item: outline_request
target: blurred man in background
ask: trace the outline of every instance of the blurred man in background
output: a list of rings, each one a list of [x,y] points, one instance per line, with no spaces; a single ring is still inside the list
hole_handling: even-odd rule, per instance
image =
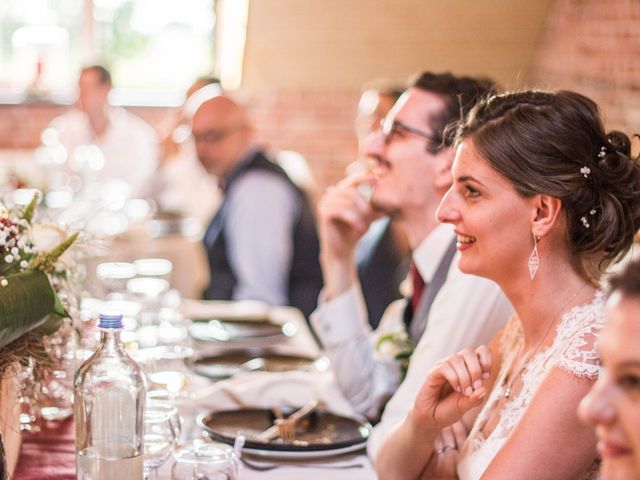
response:
[[[219,80],[215,77],[200,77],[188,88],[185,97],[185,103],[159,129],[161,133],[160,156],[158,165],[148,192],[150,197],[157,201],[159,212],[197,219],[204,229],[221,203],[221,195],[216,186],[216,179],[210,176],[198,160],[190,128],[193,112],[189,106],[195,93],[220,92]]]
[[[112,86],[111,76],[108,70],[99,64],[82,69],[78,83],[78,98],[74,108],[51,122],[50,127],[57,131],[59,141],[68,151],[67,167],[71,170],[85,176],[94,181],[122,180],[130,186],[130,195],[140,194],[155,168],[158,154],[158,142],[154,129],[141,119],[123,109],[111,106],[108,99]],[[95,144],[99,149],[97,155],[95,149],[77,148]],[[101,154],[101,158],[96,157]]]
[[[406,277],[410,262],[410,251],[408,247],[405,234],[398,223],[392,223],[388,215],[374,221],[358,243],[355,256],[360,286],[366,305],[368,321],[372,328],[377,327],[388,305],[401,297],[400,288],[401,283]],[[366,144],[369,136],[379,128],[380,124],[405,89],[380,81],[366,86],[360,98],[355,123],[355,129],[358,141],[359,159],[347,167],[347,175],[356,175],[364,173],[374,165],[375,161],[366,155]]]
[[[222,204],[205,233],[204,242],[208,255],[211,278],[209,287],[204,292],[204,298],[225,300],[254,299],[264,301],[272,305],[293,305],[308,316],[315,307],[322,280],[318,257],[319,247],[313,215],[306,195],[297,187],[280,166],[257,147],[254,141],[254,131],[244,108],[228,96],[220,94],[201,102],[193,117],[192,130],[198,158],[208,173],[217,177],[223,194]]]

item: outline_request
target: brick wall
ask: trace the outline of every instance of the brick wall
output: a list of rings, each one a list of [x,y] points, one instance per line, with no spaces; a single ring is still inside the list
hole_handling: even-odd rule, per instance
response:
[[[32,104],[0,105],[0,149],[33,149],[39,145],[41,132],[46,128],[53,118],[64,113],[69,107],[64,105],[45,103],[32,103]],[[170,109],[164,108],[132,107],[128,109],[155,127],[170,113]]]
[[[307,160],[320,190],[334,183],[344,175],[344,168],[356,158],[357,148],[354,130],[354,121],[359,92],[319,92],[283,91],[275,92],[264,91],[253,93],[251,101],[253,117],[257,128],[259,141],[268,146],[279,149],[290,149],[301,153]]]
[[[585,94],[598,102],[604,113],[608,129],[616,128],[631,132],[640,132],[640,2],[636,0],[555,0],[549,11],[535,56],[530,77],[532,85],[547,88],[569,88]]]

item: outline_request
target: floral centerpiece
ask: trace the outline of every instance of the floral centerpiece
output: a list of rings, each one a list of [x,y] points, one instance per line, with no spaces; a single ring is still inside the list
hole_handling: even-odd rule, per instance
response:
[[[21,211],[12,211],[0,205],[0,373],[15,360],[22,361],[25,356],[34,355],[45,361],[44,350],[39,350],[40,338],[54,332],[60,327],[61,322],[68,314],[53,286],[66,279],[67,271],[55,267],[62,254],[77,240],[78,233],[74,233],[46,252],[35,241],[35,232],[44,228],[32,223],[38,198],[36,194],[28,206]]]
[[[45,343],[46,337],[56,332],[63,324],[63,319],[70,317],[60,298],[70,298],[65,292],[68,272],[61,258],[78,237],[77,232],[69,236],[57,227],[37,224],[34,219],[38,198],[36,194],[26,207],[9,207],[0,203],[0,379],[16,384],[15,375],[10,369],[20,365],[35,364],[40,369],[45,369],[52,364]],[[2,418],[1,414],[7,407],[0,398],[0,420],[9,421],[12,417]],[[10,435],[15,426],[9,430],[4,422],[0,427],[0,432]],[[12,444],[5,438],[7,450],[11,450]],[[51,238],[56,238],[60,241],[52,245]],[[3,392],[11,389],[2,388]]]

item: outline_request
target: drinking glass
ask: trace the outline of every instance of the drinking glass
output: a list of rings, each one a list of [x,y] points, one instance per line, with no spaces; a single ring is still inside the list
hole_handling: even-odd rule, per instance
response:
[[[238,480],[238,456],[230,446],[219,443],[210,442],[204,443],[194,443],[194,444],[181,449],[175,453],[176,462],[172,468],[172,479],[209,480]]]
[[[174,435],[176,439],[176,444],[179,443],[182,430],[182,420],[179,414],[177,407],[168,401],[162,399],[154,398],[151,392],[147,395],[146,404],[146,408],[155,412],[161,413],[163,412],[169,416],[169,420],[174,432]]]
[[[137,276],[142,277],[150,277],[161,278],[170,281],[170,277],[173,267],[171,261],[161,258],[146,258],[133,261],[137,271]]]
[[[100,285],[102,291],[100,293],[103,298],[107,298],[114,293],[123,293],[126,289],[126,282],[136,276],[136,268],[132,263],[126,262],[105,262],[97,265],[96,272]]]
[[[159,390],[166,392],[168,401],[172,403],[184,396],[185,388],[191,381],[192,375],[186,366],[184,362],[185,357],[193,353],[192,349],[181,348],[176,348],[168,346],[158,346],[158,347],[143,349],[147,355],[144,368],[148,379],[150,392]]]
[[[20,430],[35,433],[41,430],[38,421],[40,414],[37,404],[37,395],[39,388],[34,375],[35,361],[31,356],[25,365],[21,366],[18,373],[19,383],[21,387],[19,400],[20,406],[20,412],[19,416],[20,424]]]
[[[172,419],[174,418],[172,414],[167,412],[164,408],[157,408],[150,404],[145,411],[144,458],[144,478],[148,479],[151,472],[155,470],[155,478],[158,479],[157,468],[164,464],[171,455],[175,447],[177,436],[177,432]]]

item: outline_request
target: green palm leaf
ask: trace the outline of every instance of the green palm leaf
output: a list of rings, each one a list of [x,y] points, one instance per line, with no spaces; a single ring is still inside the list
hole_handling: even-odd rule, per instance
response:
[[[29,270],[24,272],[12,275],[8,278],[9,284],[0,288],[0,348],[4,348],[8,344],[30,331],[50,323],[55,322],[67,314],[52,287],[46,274],[38,270]]]

